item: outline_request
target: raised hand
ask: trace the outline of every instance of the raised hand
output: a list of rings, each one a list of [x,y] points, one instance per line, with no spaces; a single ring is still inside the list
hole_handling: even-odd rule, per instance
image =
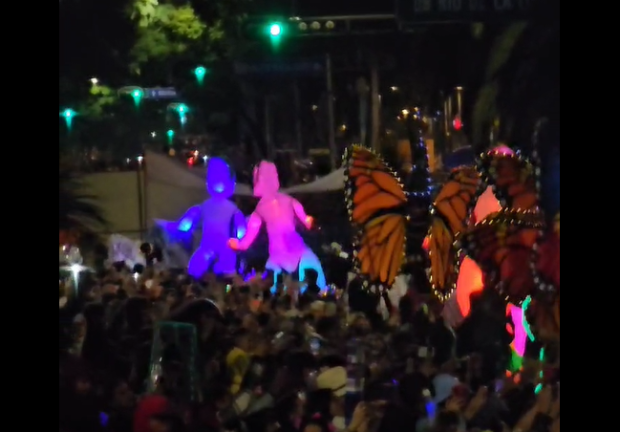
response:
[[[234,238],[230,238],[227,243],[229,247],[233,250],[238,251],[240,250],[240,243],[238,239]]]

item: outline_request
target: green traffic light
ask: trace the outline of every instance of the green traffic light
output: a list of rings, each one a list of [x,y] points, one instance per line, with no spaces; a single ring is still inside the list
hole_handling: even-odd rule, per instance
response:
[[[170,129],[166,132],[166,133],[168,140],[168,144],[171,145],[173,141],[175,133],[174,130]]]
[[[269,28],[269,33],[271,37],[278,37],[282,35],[282,25],[279,23],[272,23]]]
[[[199,84],[202,84],[204,80],[207,70],[204,66],[199,66],[194,69],[194,74]]]
[[[61,117],[63,117],[65,121],[67,128],[69,132],[71,131],[73,118],[77,115],[77,112],[72,109],[68,108],[67,108],[60,113]]]
[[[143,91],[140,89],[134,89],[131,93],[131,95],[134,101],[134,104],[137,106],[135,107],[139,107],[140,104],[143,97]]]

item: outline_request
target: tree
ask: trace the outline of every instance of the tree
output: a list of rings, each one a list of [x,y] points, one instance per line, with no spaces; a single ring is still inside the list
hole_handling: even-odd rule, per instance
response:
[[[524,22],[518,22],[509,26],[497,37],[489,54],[485,75],[485,83],[479,91],[477,97],[474,107],[473,122],[474,127],[473,132],[474,142],[479,143],[485,140],[484,136],[494,122],[499,114],[498,104],[497,100],[500,86],[498,74],[509,59],[514,47],[528,25]]]
[[[65,166],[59,166],[59,231],[71,232],[80,234],[90,234],[97,228],[107,224],[103,216],[100,209],[94,202],[95,197],[83,193],[83,185],[80,179],[73,170]]]
[[[475,111],[475,121],[477,134],[481,137],[485,129],[495,117],[501,118],[501,132],[504,139],[526,146],[529,142],[535,126],[541,118],[547,118],[553,129],[559,128],[559,43],[559,0],[544,0],[536,3],[529,22],[515,24],[510,27],[498,38],[489,58],[487,69],[487,84],[479,93]]]
[[[136,28],[136,39],[131,52],[132,61],[131,72],[138,74],[144,73],[144,67],[149,64],[164,65],[167,73],[171,73],[176,64],[193,61],[197,64],[204,64],[226,58],[234,47],[239,25],[245,17],[243,10],[249,2],[248,0],[231,0],[224,2],[209,2],[205,0],[196,0],[182,4],[165,0],[131,0],[129,15]]]

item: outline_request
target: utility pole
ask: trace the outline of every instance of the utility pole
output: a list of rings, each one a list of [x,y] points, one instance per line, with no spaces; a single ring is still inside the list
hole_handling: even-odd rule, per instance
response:
[[[272,137],[271,126],[271,111],[270,98],[268,94],[264,100],[264,136],[267,154],[267,159],[273,160],[274,156]]]
[[[336,170],[338,166],[338,154],[335,137],[335,126],[334,101],[332,73],[332,64],[331,57],[328,52],[325,57],[325,74],[327,95],[328,125],[328,141],[330,156],[331,167],[332,171]]]
[[[294,100],[295,112],[295,132],[297,152],[299,157],[303,157],[303,146],[302,131],[301,112],[301,108],[299,86],[298,80],[295,79],[293,83]]]
[[[356,82],[356,89],[358,97],[359,111],[359,127],[360,145],[367,145],[368,115],[368,105],[369,87],[367,81],[364,77],[359,77]]]
[[[380,150],[379,134],[380,124],[380,105],[379,82],[379,74],[377,60],[374,54],[371,57],[371,81],[370,85],[371,99],[371,148],[376,151]]]

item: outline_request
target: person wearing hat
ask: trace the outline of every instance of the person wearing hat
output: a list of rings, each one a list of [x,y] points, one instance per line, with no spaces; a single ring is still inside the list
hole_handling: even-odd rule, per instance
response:
[[[328,390],[331,394],[329,409],[331,417],[331,424],[336,431],[342,431],[346,430],[345,419],[345,407],[344,398],[346,394],[347,376],[347,372],[344,367],[339,366],[327,369],[321,372],[316,379],[316,385],[318,390]]]

